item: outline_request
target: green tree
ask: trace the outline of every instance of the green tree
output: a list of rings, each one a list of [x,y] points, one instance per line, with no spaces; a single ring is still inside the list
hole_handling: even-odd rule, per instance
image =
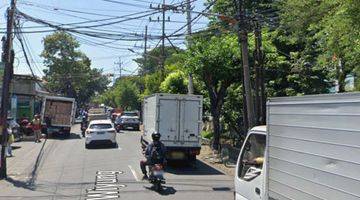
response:
[[[161,84],[160,87],[161,92],[176,94],[186,94],[187,92],[187,82],[186,77],[184,73],[180,71],[175,71],[171,73],[170,73]]]
[[[81,106],[87,103],[95,93],[104,91],[109,83],[107,78],[102,75],[100,70],[90,68],[91,61],[85,54],[78,50],[80,44],[70,35],[64,32],[56,32],[51,35],[46,36],[43,40],[44,48],[41,55],[44,59],[44,65],[48,68],[44,70],[45,75],[44,79],[46,80],[48,89],[49,87],[53,92],[62,94],[68,97],[76,98],[77,102]]]
[[[359,3],[351,0],[347,1],[338,0],[330,1],[325,1],[307,0],[302,2],[294,0],[287,0],[280,3],[281,15],[281,28],[288,38],[303,46],[302,54],[306,56],[311,56],[316,62],[310,63],[326,69],[329,73],[330,80],[337,80],[339,87],[339,92],[345,92],[345,78],[349,75],[354,75],[354,70],[360,63],[359,57],[360,53],[358,48],[359,44],[360,36],[359,28],[353,28],[358,26],[359,13],[355,14],[360,9],[353,5],[359,5]]]
[[[151,74],[156,72],[160,70],[162,66],[161,65],[162,54],[161,53],[161,46],[159,46],[147,52],[147,55],[143,55],[139,58],[133,60],[138,64],[138,65],[140,69],[138,74]],[[182,52],[182,50],[178,48],[174,48],[170,46],[166,46],[164,47],[165,57],[165,65],[171,64],[172,63],[177,62],[177,61],[176,57],[172,56],[173,55],[179,52]]]
[[[125,80],[120,80],[117,84],[114,90],[115,96],[115,100],[117,107],[121,107],[125,110],[135,110],[140,109],[139,94],[139,90],[135,83],[131,81],[124,79]]]
[[[143,95],[142,95],[143,97],[149,95],[150,95],[154,93],[160,92],[160,86],[162,81],[162,77],[161,72],[157,71],[157,72],[150,74],[145,75],[144,80],[145,89]]]
[[[240,81],[241,63],[240,54],[236,36],[232,35],[224,35],[220,37],[212,36],[214,37],[204,37],[203,34],[192,38],[193,45],[191,47],[186,53],[184,65],[198,80],[202,80],[204,84],[210,100],[210,112],[213,118],[214,136],[213,148],[218,150],[220,139],[220,118],[225,98],[227,94],[227,90],[232,84]]]

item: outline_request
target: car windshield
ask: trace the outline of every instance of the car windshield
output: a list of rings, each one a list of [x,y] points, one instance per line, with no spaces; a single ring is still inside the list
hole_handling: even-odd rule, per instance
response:
[[[108,129],[112,128],[112,125],[110,124],[91,124],[89,128],[92,129]]]

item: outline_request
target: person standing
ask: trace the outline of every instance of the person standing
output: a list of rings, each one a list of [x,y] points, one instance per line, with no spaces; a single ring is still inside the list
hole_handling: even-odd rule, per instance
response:
[[[14,141],[14,136],[11,130],[12,129],[8,129],[8,139],[6,149],[6,155],[7,157],[11,157],[13,156],[12,153],[12,149],[11,145]]]
[[[40,137],[41,139],[41,121],[39,113],[38,115],[37,113],[34,117],[34,118],[32,122],[34,135],[35,135],[35,143],[41,142]]]

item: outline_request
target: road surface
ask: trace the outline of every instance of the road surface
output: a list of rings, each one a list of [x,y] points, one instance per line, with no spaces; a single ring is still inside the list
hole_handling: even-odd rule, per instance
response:
[[[8,167],[9,179],[0,181],[0,199],[8,200],[15,199],[93,199],[150,200],[170,199],[175,200],[227,200],[233,199],[233,183],[232,178],[202,162],[197,160],[197,168],[185,166],[174,166],[168,168],[165,177],[167,182],[162,192],[158,193],[153,191],[149,183],[141,180],[142,175],[138,164],[142,156],[139,143],[140,133],[135,131],[125,131],[117,135],[118,148],[105,148],[85,149],[84,140],[80,136],[78,124],[72,128],[72,133],[70,139],[48,139],[39,144],[29,141],[15,143],[14,157],[8,159]]]

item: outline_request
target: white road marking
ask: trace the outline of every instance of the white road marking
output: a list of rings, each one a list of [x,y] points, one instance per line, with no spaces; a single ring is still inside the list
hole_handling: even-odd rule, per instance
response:
[[[139,182],[140,181],[136,172],[132,167],[133,166],[129,165],[128,166],[132,173],[136,181]]]

